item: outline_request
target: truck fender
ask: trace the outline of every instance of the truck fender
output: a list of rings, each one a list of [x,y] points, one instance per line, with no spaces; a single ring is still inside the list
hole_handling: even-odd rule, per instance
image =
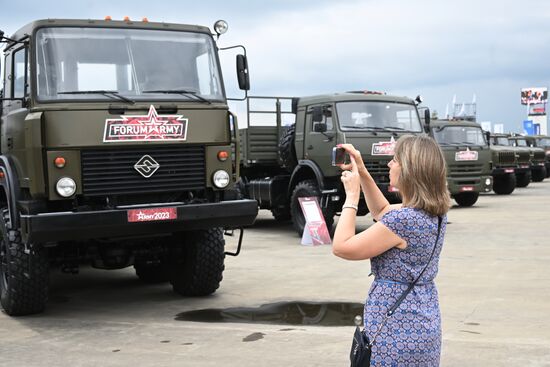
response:
[[[305,179],[310,179],[314,176],[317,182],[320,191],[323,191],[325,187],[324,182],[324,177],[322,172],[318,165],[314,162],[310,160],[299,160],[298,164],[292,172],[287,194],[289,198],[290,197],[295,186],[301,181]]]
[[[12,228],[19,228],[19,218],[17,208],[17,203],[19,198],[20,192],[19,184],[16,172],[13,168],[11,161],[6,155],[0,155],[0,172],[2,172],[4,177],[0,179],[0,183],[5,193],[5,199],[7,203],[10,217],[10,221]]]

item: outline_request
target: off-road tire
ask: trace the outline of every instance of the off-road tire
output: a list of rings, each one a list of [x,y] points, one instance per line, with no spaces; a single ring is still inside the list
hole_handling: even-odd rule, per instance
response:
[[[278,221],[285,222],[290,220],[291,218],[290,208],[288,207],[274,207],[270,210],[274,218]]]
[[[512,173],[513,174],[498,175],[493,177],[493,190],[496,194],[501,195],[508,195],[512,193],[515,189],[516,185],[516,176]]]
[[[134,268],[137,276],[142,282],[149,283],[160,283],[169,281],[170,277],[170,273],[167,265],[162,262],[161,263],[149,264],[134,264]]]
[[[0,225],[0,302],[5,312],[11,316],[23,316],[42,312],[45,308],[48,298],[49,274],[49,264],[46,249],[40,246],[34,246],[27,254],[21,239],[20,231],[16,229],[11,229],[8,210],[4,209],[2,213],[3,217]]]
[[[225,254],[224,253],[224,247],[225,243],[222,228],[213,228],[205,230],[198,230],[191,232],[185,233],[185,245],[183,258],[175,261],[171,264],[170,281],[175,292],[185,296],[205,296],[213,293],[218,289],[223,276]]]
[[[298,198],[301,197],[317,197],[320,204],[321,195],[320,191],[315,180],[305,180],[298,183],[294,189],[291,198],[291,205],[290,209],[293,226],[300,236],[303,234],[306,222]],[[334,223],[334,207],[329,203],[328,207],[324,208],[321,208],[328,230],[331,231]]]
[[[460,207],[470,207],[474,205],[477,201],[479,196],[479,192],[461,192],[463,193],[456,194],[454,195],[454,199]]]
[[[531,180],[534,182],[541,182],[545,179],[547,174],[546,169],[546,167],[540,167],[540,169],[534,170],[531,171]]]
[[[279,157],[281,161],[282,165],[288,172],[292,172],[297,165],[297,159],[295,147],[295,125],[291,125],[286,128],[282,133],[279,143],[278,149]]]
[[[521,188],[526,187],[529,185],[531,178],[531,177],[530,173],[519,173],[521,174],[516,174],[516,187],[520,187]]]

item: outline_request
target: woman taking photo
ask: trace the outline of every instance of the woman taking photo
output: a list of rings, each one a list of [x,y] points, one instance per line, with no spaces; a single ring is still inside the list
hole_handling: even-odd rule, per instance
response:
[[[364,309],[364,330],[372,344],[371,366],[438,366],[440,361],[441,339],[441,324],[437,290],[434,283],[447,222],[446,214],[450,206],[450,197],[446,184],[446,169],[444,157],[438,145],[432,138],[425,136],[403,136],[396,142],[394,158],[389,163],[390,185],[398,189],[403,203],[390,205],[374,181],[364,164],[359,151],[349,144],[340,145],[349,153],[351,163],[340,166],[343,170],[341,179],[346,192],[346,199],[334,234],[333,252],[336,256],[349,260],[371,259],[371,271],[374,277]],[[377,222],[361,233],[355,233],[356,214],[361,188],[371,215]],[[389,318],[388,311],[417,278],[417,282]]]

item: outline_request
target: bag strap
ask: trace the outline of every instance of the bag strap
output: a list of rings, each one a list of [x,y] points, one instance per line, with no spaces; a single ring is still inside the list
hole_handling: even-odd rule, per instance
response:
[[[422,276],[428,267],[435,253],[440,236],[442,220],[443,218],[440,216],[438,216],[438,231],[433,250],[427,263],[423,270],[413,282],[409,284],[408,288],[405,290],[393,305],[387,312],[385,317],[383,321],[380,325],[377,331],[373,337],[373,340],[368,344],[371,346],[373,345],[377,335],[381,330],[388,318],[392,316],[403,301],[414,287]]]

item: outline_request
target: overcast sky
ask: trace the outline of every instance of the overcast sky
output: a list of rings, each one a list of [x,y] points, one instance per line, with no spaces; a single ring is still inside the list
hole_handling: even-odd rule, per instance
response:
[[[425,104],[442,116],[455,95],[457,102],[470,102],[476,94],[478,120],[504,124],[505,130],[521,132],[527,109],[520,104],[520,90],[524,87],[549,87],[550,80],[550,1],[472,0],[449,1],[437,0],[371,0],[310,1],[302,0],[252,1],[237,0],[227,1],[209,0],[200,2],[184,0],[130,1],[98,0],[72,1],[15,1],[1,0],[0,27],[8,35],[32,20],[46,18],[86,18],[103,19],[106,14],[120,20],[127,15],[136,20],[146,16],[152,21],[199,24],[211,27],[216,19],[225,19],[229,24],[229,32],[220,38],[219,46],[241,44],[247,47],[251,80],[251,94],[299,96],[353,90],[382,90],[388,93],[413,97],[419,94],[425,97]],[[226,79],[235,77],[227,74]]]

